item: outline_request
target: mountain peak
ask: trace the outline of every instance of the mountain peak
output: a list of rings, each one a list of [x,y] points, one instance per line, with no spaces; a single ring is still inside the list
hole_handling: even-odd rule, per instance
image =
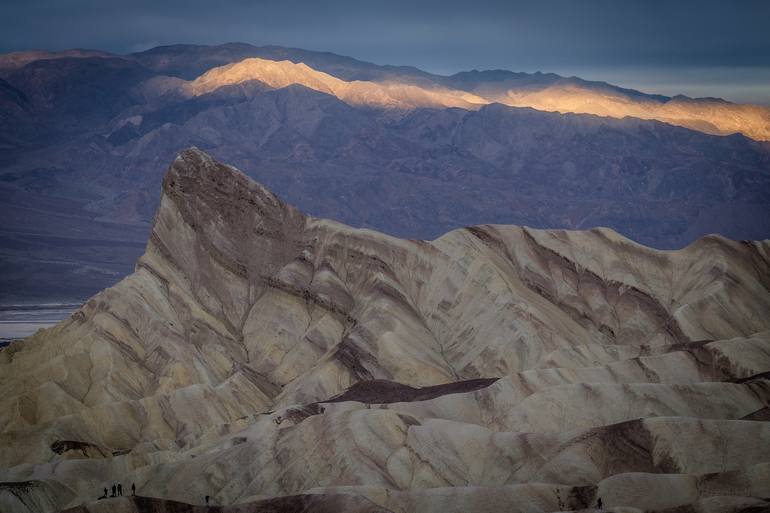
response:
[[[243,175],[240,171],[232,167],[220,164],[213,159],[210,155],[196,147],[193,146],[180,151],[169,168],[163,183],[164,192],[167,192],[175,187],[171,184],[178,179],[194,178],[193,183],[203,174],[215,173],[218,174],[226,173]]]
[[[249,178],[234,167],[222,164],[198,148],[192,147],[179,153],[164,177],[161,202],[155,217],[147,251],[141,260],[147,265],[165,267],[169,262],[195,276],[196,269],[207,268],[212,262],[243,278],[251,273],[258,275],[271,267],[271,261],[280,261],[285,249],[292,247],[297,234],[305,224],[305,216],[295,208],[285,203],[264,187]]]
[[[287,213],[302,216],[295,208],[286,204],[266,188],[248,177],[235,167],[220,163],[207,153],[194,146],[180,152],[169,168],[163,181],[163,196],[175,202],[178,208],[190,218],[199,218],[204,211],[221,212],[245,211],[255,207],[263,220],[282,221]]]
[[[278,61],[254,57],[211,69],[196,79],[187,83],[184,87],[184,91],[191,96],[198,96],[209,93],[226,86],[255,80],[277,89],[297,84],[334,96],[350,105],[362,105],[387,108],[409,109],[419,107],[450,107],[475,108],[489,102],[480,97],[465,91],[442,88],[437,86],[428,88],[403,82],[391,81],[377,82],[362,80],[347,81],[313,68],[302,62],[294,62],[287,60]]]

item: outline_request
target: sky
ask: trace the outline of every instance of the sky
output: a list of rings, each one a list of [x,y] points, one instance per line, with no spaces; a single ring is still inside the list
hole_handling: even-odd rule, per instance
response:
[[[228,42],[281,45],[334,52],[382,64],[414,65],[425,70],[445,74],[472,69],[508,69],[516,71],[543,71],[607,81],[623,86],[670,95],[711,96],[770,105],[770,0],[461,0],[303,0],[153,0],[0,0],[0,53],[33,48],[55,50],[77,47],[128,53],[160,45],[180,43],[213,44]]]

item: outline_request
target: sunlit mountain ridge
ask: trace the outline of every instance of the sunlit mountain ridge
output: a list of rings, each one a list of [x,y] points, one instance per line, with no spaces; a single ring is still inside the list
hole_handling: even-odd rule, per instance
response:
[[[681,95],[673,97],[645,94],[638,91],[622,88],[599,82],[592,82],[572,77],[568,78],[547,74],[545,80],[538,81],[529,79],[504,79],[500,81],[477,80],[473,83],[465,83],[463,89],[483,97],[488,101],[496,102],[515,107],[528,107],[544,111],[566,113],[589,114],[619,118],[628,117],[656,120],[716,135],[739,133],[757,140],[770,140],[770,109],[764,106],[732,103],[718,98],[691,98]],[[514,77],[520,74],[508,74]]]
[[[527,107],[549,112],[587,114],[618,118],[630,117],[660,121],[715,135],[739,133],[756,140],[770,141],[770,107],[736,103],[717,98],[691,98],[681,95],[671,97],[647,93],[574,77],[564,77],[551,73],[517,73],[504,70],[472,71],[443,76],[404,66],[383,66],[329,53],[271,46],[257,47],[239,42],[216,46],[173,45],[124,56],[89,50],[69,50],[61,52],[16,52],[0,56],[0,75],[35,61],[64,58],[110,57],[126,59],[163,74],[188,80],[184,88],[186,93],[197,96],[225,86],[256,80],[275,88],[300,85],[332,95],[351,105],[401,109],[453,107],[475,109],[485,104],[498,103],[514,107]]]
[[[551,74],[531,74],[500,71],[459,73],[450,77],[405,76],[401,74],[379,76],[369,80],[345,80],[301,62],[286,60],[277,61],[263,58],[248,58],[237,62],[210,69],[186,85],[185,91],[196,96],[213,91],[220,87],[256,80],[275,88],[297,84],[332,95],[349,104],[389,108],[452,107],[474,109],[486,104],[499,103],[514,107],[527,107],[549,112],[589,114],[617,118],[630,117],[660,121],[716,135],[740,133],[757,140],[770,140],[770,108],[756,105],[732,103],[718,98],[691,98],[681,95],[673,97],[647,94],[606,84]]]
[[[333,95],[349,104],[391,108],[446,107],[474,108],[490,103],[483,98],[463,91],[440,88],[427,88],[402,82],[346,81],[312,68],[303,63],[293,63],[289,61],[274,61],[258,58],[251,58],[238,62],[210,70],[195,80],[185,84],[184,91],[193,96],[209,93],[221,87],[254,80],[258,80],[273,88],[281,88],[297,84],[314,90]]]

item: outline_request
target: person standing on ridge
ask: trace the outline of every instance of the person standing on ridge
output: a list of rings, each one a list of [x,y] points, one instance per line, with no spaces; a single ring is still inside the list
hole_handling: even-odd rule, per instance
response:
[[[132,497],[133,496],[135,496],[136,486],[135,488],[135,483],[132,483],[131,488]]]
[[[111,497],[116,497],[117,489],[116,491],[116,486],[114,483],[112,486],[112,493]]]
[[[118,483],[117,486],[117,490],[118,496],[122,496],[122,484]]]

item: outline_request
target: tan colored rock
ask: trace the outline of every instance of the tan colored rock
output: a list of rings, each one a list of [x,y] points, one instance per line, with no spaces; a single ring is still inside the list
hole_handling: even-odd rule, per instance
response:
[[[455,231],[433,241],[402,240],[304,215],[237,171],[194,149],[182,152],[168,171],[150,239],[133,275],[92,298],[68,320],[0,351],[0,510],[50,512],[94,500],[106,485],[136,483],[139,495],[200,505],[206,494],[222,505],[254,505],[257,500],[308,493],[355,495],[355,504],[395,511],[552,511],[593,507],[600,495],[608,506],[658,510],[691,504],[695,511],[742,507],[767,496],[770,437],[770,242],[736,242],[712,235],[680,251],[657,251],[635,244],[607,229],[578,232],[534,230],[516,226],[481,226]],[[108,507],[98,502],[83,507],[90,512]],[[123,500],[127,513],[137,504]]]

